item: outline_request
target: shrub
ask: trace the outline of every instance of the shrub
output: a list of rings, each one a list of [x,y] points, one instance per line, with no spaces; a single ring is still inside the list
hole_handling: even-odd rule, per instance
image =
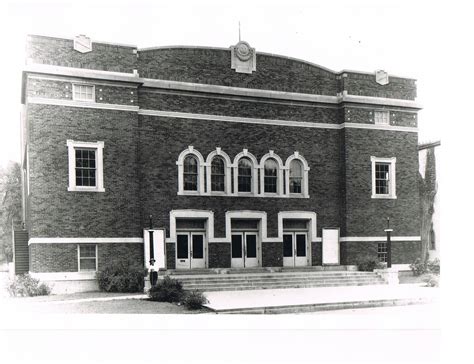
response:
[[[386,267],[384,263],[378,261],[378,260],[373,259],[363,262],[359,263],[358,266],[359,271],[366,271],[371,272],[375,269],[382,269]]]
[[[51,293],[51,289],[48,285],[44,283],[40,283],[39,280],[32,277],[28,274],[23,274],[15,277],[9,284],[7,288],[8,291],[11,296],[21,296],[19,297],[34,296],[48,295]]]
[[[197,290],[193,290],[195,291],[188,292],[185,296],[183,303],[186,307],[187,309],[191,310],[195,310],[199,309],[205,304],[209,302],[203,293]]]
[[[431,274],[425,279],[426,285],[428,287],[439,287],[439,276]]]
[[[427,262],[426,265],[427,271],[439,275],[440,273],[440,261],[437,257],[436,259]]]
[[[420,258],[417,258],[414,263],[410,264],[410,267],[412,271],[414,276],[419,276],[425,273],[427,269],[426,264],[425,262],[422,262]]]
[[[176,303],[181,302],[184,297],[184,291],[182,287],[182,283],[179,281],[166,276],[163,280],[158,280],[157,284],[148,291],[149,298],[153,301]]]
[[[109,262],[100,270],[95,274],[98,281],[99,288],[103,291],[110,292],[143,292],[144,286],[144,278],[147,274],[147,270],[137,263],[127,260],[124,261],[114,260]]]

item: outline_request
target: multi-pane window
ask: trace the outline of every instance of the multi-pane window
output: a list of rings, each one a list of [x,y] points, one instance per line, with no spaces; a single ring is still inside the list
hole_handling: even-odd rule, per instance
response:
[[[94,86],[92,85],[77,84],[73,84],[73,99],[79,101],[94,101]]]
[[[378,243],[378,247],[377,252],[379,261],[382,262],[387,262],[387,244],[384,242],[380,243]]]
[[[83,142],[71,140],[67,140],[69,173],[69,182],[68,191],[105,192],[104,186],[103,167],[103,152],[104,144],[102,141],[96,142]]]
[[[252,167],[253,169],[252,162],[247,158],[241,158],[238,163],[238,192],[252,192]]]
[[[264,192],[267,193],[277,193],[278,168],[278,166],[277,162],[273,159],[269,159],[265,161],[264,168]]]
[[[217,191],[224,192],[225,190],[225,165],[224,160],[220,157],[216,157],[212,160],[211,167],[211,191]]]
[[[376,162],[375,165],[375,195],[390,195],[390,163]]]
[[[290,165],[289,176],[289,192],[292,193],[302,193],[303,168],[303,166],[301,162],[297,160],[293,160]]]
[[[389,111],[376,111],[375,110],[374,115],[375,124],[378,124],[389,125],[390,120],[389,117]]]
[[[198,160],[194,156],[190,155],[184,159],[183,168],[183,174],[184,190],[189,191],[198,191]]]
[[[78,250],[79,248],[79,271],[95,271],[97,268],[97,246],[92,244],[88,244],[86,245],[79,245]]]
[[[84,149],[76,148],[75,151],[75,170],[76,186],[88,186],[96,187],[96,150],[92,149]]]

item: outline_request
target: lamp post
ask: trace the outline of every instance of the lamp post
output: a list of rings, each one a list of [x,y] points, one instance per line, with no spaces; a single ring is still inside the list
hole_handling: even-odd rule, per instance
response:
[[[386,232],[387,238],[386,249],[387,247],[387,268],[391,268],[392,264],[391,259],[391,233],[393,230],[394,229],[390,229],[390,219],[391,218],[387,217],[387,228],[383,230]]]
[[[150,261],[149,259],[150,267],[150,283],[152,287],[156,285],[157,277],[158,279],[158,274],[155,270],[154,264],[156,261],[154,257],[154,242],[153,237],[154,239],[153,232],[153,226],[152,215],[149,215],[149,222],[150,226],[149,231],[149,243]]]

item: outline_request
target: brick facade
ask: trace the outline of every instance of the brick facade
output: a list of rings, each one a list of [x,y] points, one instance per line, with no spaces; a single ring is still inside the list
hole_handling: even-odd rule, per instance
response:
[[[340,264],[356,264],[362,260],[377,257],[377,242],[364,242],[363,237],[384,236],[385,218],[390,217],[395,236],[412,237],[414,241],[393,241],[394,264],[411,263],[418,254],[420,221],[418,188],[417,113],[415,80],[390,76],[390,82],[383,86],[375,82],[374,74],[344,71],[337,73],[311,63],[281,56],[257,53],[257,70],[250,74],[238,73],[230,67],[230,49],[173,47],[139,50],[135,47],[93,42],[92,52],[82,54],[73,50],[71,40],[46,37],[29,36],[27,55],[30,64],[60,66],[61,71],[26,71],[23,93],[25,102],[24,151],[29,153],[22,167],[28,172],[29,194],[25,192],[27,227],[30,238],[140,238],[151,214],[157,226],[165,228],[167,233],[166,264],[168,269],[176,269],[176,249],[170,216],[171,211],[207,211],[214,214],[213,241],[208,242],[210,228],[206,219],[203,227],[209,268],[231,268],[231,245],[225,218],[229,211],[258,211],[266,216],[267,241],[262,241],[262,223],[258,220],[258,245],[261,250],[261,266],[283,266],[283,244],[278,217],[283,210],[317,214],[315,235],[306,229],[312,265],[323,265],[321,236],[323,228],[338,227],[342,237],[361,237],[359,242],[340,242]],[[308,162],[308,196],[253,197],[179,194],[178,157],[190,145],[205,158],[218,147],[232,159],[245,149],[259,160],[271,150],[284,161],[296,152]],[[104,192],[68,192],[69,166],[67,140],[86,142],[103,142]],[[38,244],[30,244],[30,270],[36,272],[77,272],[77,244]],[[396,158],[396,199],[372,199],[372,160],[373,156],[381,158]],[[115,256],[143,261],[143,244],[110,243],[99,245],[98,266]],[[72,89],[75,83],[95,85],[95,100],[86,104],[73,100]],[[386,109],[390,114],[390,125],[381,127],[375,125],[374,112]],[[344,95],[364,96],[363,101],[344,101]],[[247,93],[235,94],[235,87],[247,89]],[[209,87],[206,92],[195,90],[196,85]],[[264,90],[269,91],[264,98],[257,93]],[[76,69],[72,77],[65,69]]]

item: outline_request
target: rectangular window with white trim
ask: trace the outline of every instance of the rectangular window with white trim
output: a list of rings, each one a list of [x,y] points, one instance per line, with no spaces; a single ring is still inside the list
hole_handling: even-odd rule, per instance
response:
[[[79,191],[104,192],[103,177],[103,152],[104,142],[98,142],[93,143],[87,142],[80,142],[69,140],[67,142],[68,149],[69,171],[69,191]]]
[[[395,171],[396,158],[383,158],[371,157],[372,169],[372,198],[383,198],[396,199],[396,186]]]
[[[95,102],[95,86],[93,85],[81,84],[74,84],[72,85],[73,91],[73,100],[76,101],[82,101]]]
[[[81,273],[81,271],[97,271],[97,245],[93,244],[85,244],[83,245],[78,245],[78,269]]]
[[[378,243],[377,252],[378,256],[378,260],[381,262],[387,262],[387,244],[384,242],[380,242],[382,243]]]

